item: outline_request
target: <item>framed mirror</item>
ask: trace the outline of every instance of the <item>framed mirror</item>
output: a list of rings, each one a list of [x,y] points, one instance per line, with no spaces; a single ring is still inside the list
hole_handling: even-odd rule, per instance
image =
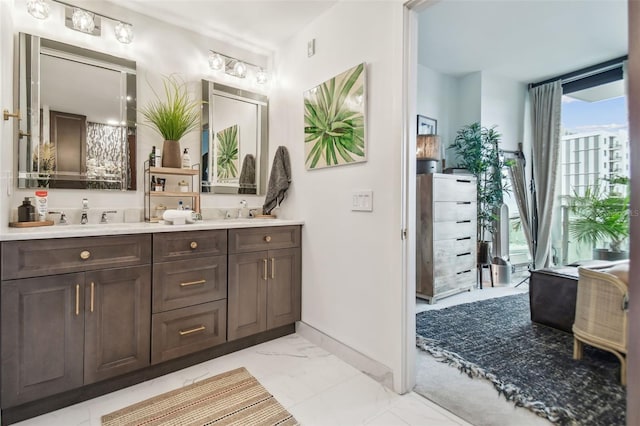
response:
[[[265,195],[266,183],[268,148],[268,100],[267,96],[205,80],[202,83],[203,101],[201,162],[202,166],[202,193],[231,194],[246,194]]]
[[[17,146],[18,162],[18,188],[52,188],[127,190],[136,190],[136,64],[132,61],[27,34],[19,33],[17,88],[20,116]]]

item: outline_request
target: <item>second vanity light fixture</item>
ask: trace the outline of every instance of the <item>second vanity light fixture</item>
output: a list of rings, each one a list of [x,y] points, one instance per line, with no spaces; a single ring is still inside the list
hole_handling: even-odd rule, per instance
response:
[[[59,3],[65,7],[65,25],[72,29],[89,34],[99,36],[101,33],[101,18],[110,20],[115,23],[114,32],[118,41],[124,44],[130,43],[133,38],[133,28],[132,24],[100,14],[57,0],[27,0],[27,11],[34,17],[38,19],[47,19],[49,15],[49,2]]]
[[[268,79],[267,71],[263,68],[222,54],[214,51],[209,51],[209,55],[208,57],[210,68],[217,71],[223,71],[228,74],[238,78],[246,78],[248,69],[251,68],[255,69],[255,74],[256,82],[260,84],[265,84]]]

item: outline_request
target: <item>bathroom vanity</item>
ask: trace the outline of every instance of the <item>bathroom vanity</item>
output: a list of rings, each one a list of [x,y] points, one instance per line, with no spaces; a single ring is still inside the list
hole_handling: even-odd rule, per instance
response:
[[[101,226],[57,226],[46,229],[11,230],[1,236],[1,394],[2,424],[8,424],[106,393],[293,332],[295,323],[300,317],[301,274],[300,235],[302,223],[297,220],[242,220],[215,221],[179,226],[151,224],[113,224]]]

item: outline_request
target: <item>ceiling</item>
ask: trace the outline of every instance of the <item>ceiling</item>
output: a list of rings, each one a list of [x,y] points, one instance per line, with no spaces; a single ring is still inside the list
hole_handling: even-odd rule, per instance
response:
[[[152,0],[109,0],[114,4],[140,13],[214,38],[231,39],[241,43],[272,51],[293,35],[301,30],[319,15],[333,6],[338,0]]]
[[[419,16],[419,63],[438,72],[458,76],[477,71],[487,71],[526,83],[537,82],[625,55],[627,51],[627,1],[620,0],[443,0],[425,9]]]

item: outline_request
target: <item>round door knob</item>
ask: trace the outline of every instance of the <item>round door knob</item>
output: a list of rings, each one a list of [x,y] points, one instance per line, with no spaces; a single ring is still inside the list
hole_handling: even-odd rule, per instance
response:
[[[80,256],[82,260],[86,260],[90,258],[91,254],[90,251],[85,250],[80,253]]]
[[[190,248],[192,249],[196,249],[198,246],[197,242],[193,241],[190,244]]]
[[[265,236],[264,239],[265,242],[270,242],[271,240],[271,236]]]

